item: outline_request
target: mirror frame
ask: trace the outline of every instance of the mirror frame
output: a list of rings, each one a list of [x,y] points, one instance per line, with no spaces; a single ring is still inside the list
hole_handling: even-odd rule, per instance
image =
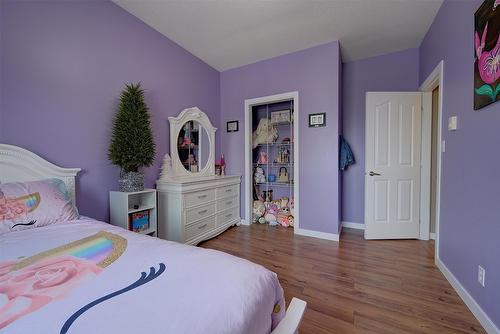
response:
[[[212,124],[206,114],[197,107],[192,107],[182,110],[181,113],[176,117],[168,117],[170,124],[170,152],[172,160],[172,170],[175,177],[192,177],[215,176],[215,133],[217,129]],[[178,152],[178,137],[181,130],[185,123],[191,121],[196,121],[206,130],[209,143],[209,153],[206,165],[199,172],[193,172],[189,171],[185,168],[180,160]]]

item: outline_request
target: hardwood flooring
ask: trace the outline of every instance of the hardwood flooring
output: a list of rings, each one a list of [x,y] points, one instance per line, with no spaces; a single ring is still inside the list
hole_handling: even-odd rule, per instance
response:
[[[308,306],[300,330],[300,334],[363,333],[486,333],[434,264],[434,243],[430,241],[406,240],[364,241],[362,231],[344,229],[340,243],[295,235],[292,229],[278,228],[265,225],[235,226],[219,236],[199,245],[203,247],[220,250],[256,262],[277,273],[285,292],[287,303],[295,296],[308,302]]]

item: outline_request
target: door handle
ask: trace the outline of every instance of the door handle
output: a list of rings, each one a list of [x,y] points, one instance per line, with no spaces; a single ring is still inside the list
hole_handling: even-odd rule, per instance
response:
[[[369,172],[369,176],[380,176],[381,174],[371,171]]]

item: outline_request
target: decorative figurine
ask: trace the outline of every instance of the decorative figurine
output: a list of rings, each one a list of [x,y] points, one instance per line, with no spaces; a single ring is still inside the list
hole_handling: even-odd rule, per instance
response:
[[[225,176],[225,171],[226,165],[225,161],[224,154],[221,154],[220,164],[221,168],[221,176]]]
[[[259,166],[258,165],[255,169],[254,176],[254,181],[257,185],[258,184],[266,183],[266,177],[263,168]],[[265,199],[265,196],[264,197]]]
[[[168,179],[173,175],[172,160],[169,154],[165,154],[164,158],[163,159],[163,163],[161,168],[160,179]]]

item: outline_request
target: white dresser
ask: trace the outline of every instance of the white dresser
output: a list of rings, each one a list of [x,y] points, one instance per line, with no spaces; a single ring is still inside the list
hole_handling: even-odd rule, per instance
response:
[[[162,172],[156,183],[158,200],[158,218],[157,231],[160,238],[184,243],[195,244],[213,237],[221,233],[231,226],[240,223],[240,176],[215,176],[215,133],[217,129],[212,125],[207,115],[196,107],[184,109],[177,117],[169,117],[170,127],[170,155],[166,154],[163,161]]]
[[[157,183],[159,216],[158,217],[158,236],[163,239],[176,241],[191,244],[195,244],[213,237],[221,233],[231,226],[240,223],[240,176],[227,176],[223,177],[209,176],[205,178],[170,180],[166,181],[159,179]]]

